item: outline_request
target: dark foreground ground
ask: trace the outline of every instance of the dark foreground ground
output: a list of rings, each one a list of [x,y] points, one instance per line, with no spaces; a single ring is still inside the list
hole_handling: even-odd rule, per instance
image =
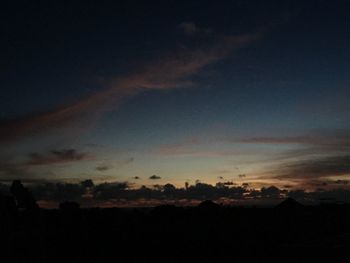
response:
[[[80,209],[69,206],[58,210],[19,211],[8,213],[1,213],[1,254],[2,262],[172,262],[314,262],[348,262],[350,247],[350,205],[326,205],[314,207],[285,206],[272,208],[246,208],[220,207],[208,201],[199,207],[185,208],[162,206],[147,210],[137,209]]]

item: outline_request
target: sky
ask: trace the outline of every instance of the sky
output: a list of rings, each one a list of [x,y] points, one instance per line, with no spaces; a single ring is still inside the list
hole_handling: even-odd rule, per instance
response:
[[[76,184],[89,178],[96,184],[127,183],[129,188],[150,187],[169,183],[179,188],[199,184],[248,186],[251,191],[272,186],[282,190],[327,191],[349,188],[350,172],[350,109],[348,98],[350,94],[348,70],[350,63],[350,21],[347,1],[236,1],[78,1],[49,1],[6,3],[0,12],[2,30],[0,73],[0,181],[5,184],[17,179],[29,184],[57,183]]]

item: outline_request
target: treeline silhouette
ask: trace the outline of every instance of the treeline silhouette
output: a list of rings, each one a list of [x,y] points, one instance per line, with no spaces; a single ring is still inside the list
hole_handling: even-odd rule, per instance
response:
[[[204,200],[213,200],[219,203],[226,204],[230,204],[234,203],[244,205],[250,205],[263,204],[267,205],[276,204],[286,198],[290,197],[306,204],[331,203],[350,203],[350,190],[343,185],[329,190],[320,188],[314,191],[306,191],[302,189],[281,189],[275,186],[263,187],[259,190],[250,187],[248,183],[238,185],[232,182],[219,182],[214,185],[198,182],[193,185],[185,184],[185,187],[180,188],[168,183],[163,185],[159,184],[155,184],[151,186],[142,186],[137,188],[127,182],[118,182],[104,183],[95,185],[93,181],[89,179],[78,183],[35,183],[28,185],[29,190],[40,203],[47,202],[55,203],[57,208],[59,202],[67,200],[81,203],[85,207],[101,206],[101,204],[109,203],[113,206],[152,206],[166,203],[169,204],[186,205],[197,204]],[[10,194],[11,190],[8,184],[0,184],[0,193],[6,194]]]
[[[19,181],[14,181],[8,195],[0,195],[0,214],[1,256],[2,262],[228,262],[257,261],[307,262],[318,260],[333,262],[348,258],[347,252],[350,247],[350,206],[346,204],[332,204],[313,206],[306,206],[291,198],[287,198],[277,206],[268,208],[223,206],[208,200],[192,207],[178,207],[170,205],[164,205],[151,208],[132,208],[128,209],[112,208],[105,209],[97,208],[81,209],[78,203],[73,201],[62,202],[58,209],[39,209],[32,195]]]

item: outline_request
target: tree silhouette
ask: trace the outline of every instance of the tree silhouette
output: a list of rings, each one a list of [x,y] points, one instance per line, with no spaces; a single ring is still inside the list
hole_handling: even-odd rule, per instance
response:
[[[39,207],[38,206],[30,191],[28,189],[24,187],[20,180],[14,180],[10,188],[10,190],[14,197],[15,197],[17,208],[22,209],[31,210],[36,209]]]

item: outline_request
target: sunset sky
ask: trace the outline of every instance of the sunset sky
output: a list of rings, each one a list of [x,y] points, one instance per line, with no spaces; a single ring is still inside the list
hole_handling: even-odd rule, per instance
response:
[[[273,185],[280,188],[313,190],[318,189],[349,188],[350,172],[350,75],[350,19],[347,1],[116,1],[107,3],[88,1],[40,1],[35,4],[30,1],[5,5],[1,9],[0,118],[0,182],[7,183],[19,178],[24,183],[59,182],[78,182],[91,178],[96,184],[106,182],[127,182],[134,187],[171,183],[178,187],[199,182],[214,184],[218,182],[248,183],[250,187],[258,189]]]

